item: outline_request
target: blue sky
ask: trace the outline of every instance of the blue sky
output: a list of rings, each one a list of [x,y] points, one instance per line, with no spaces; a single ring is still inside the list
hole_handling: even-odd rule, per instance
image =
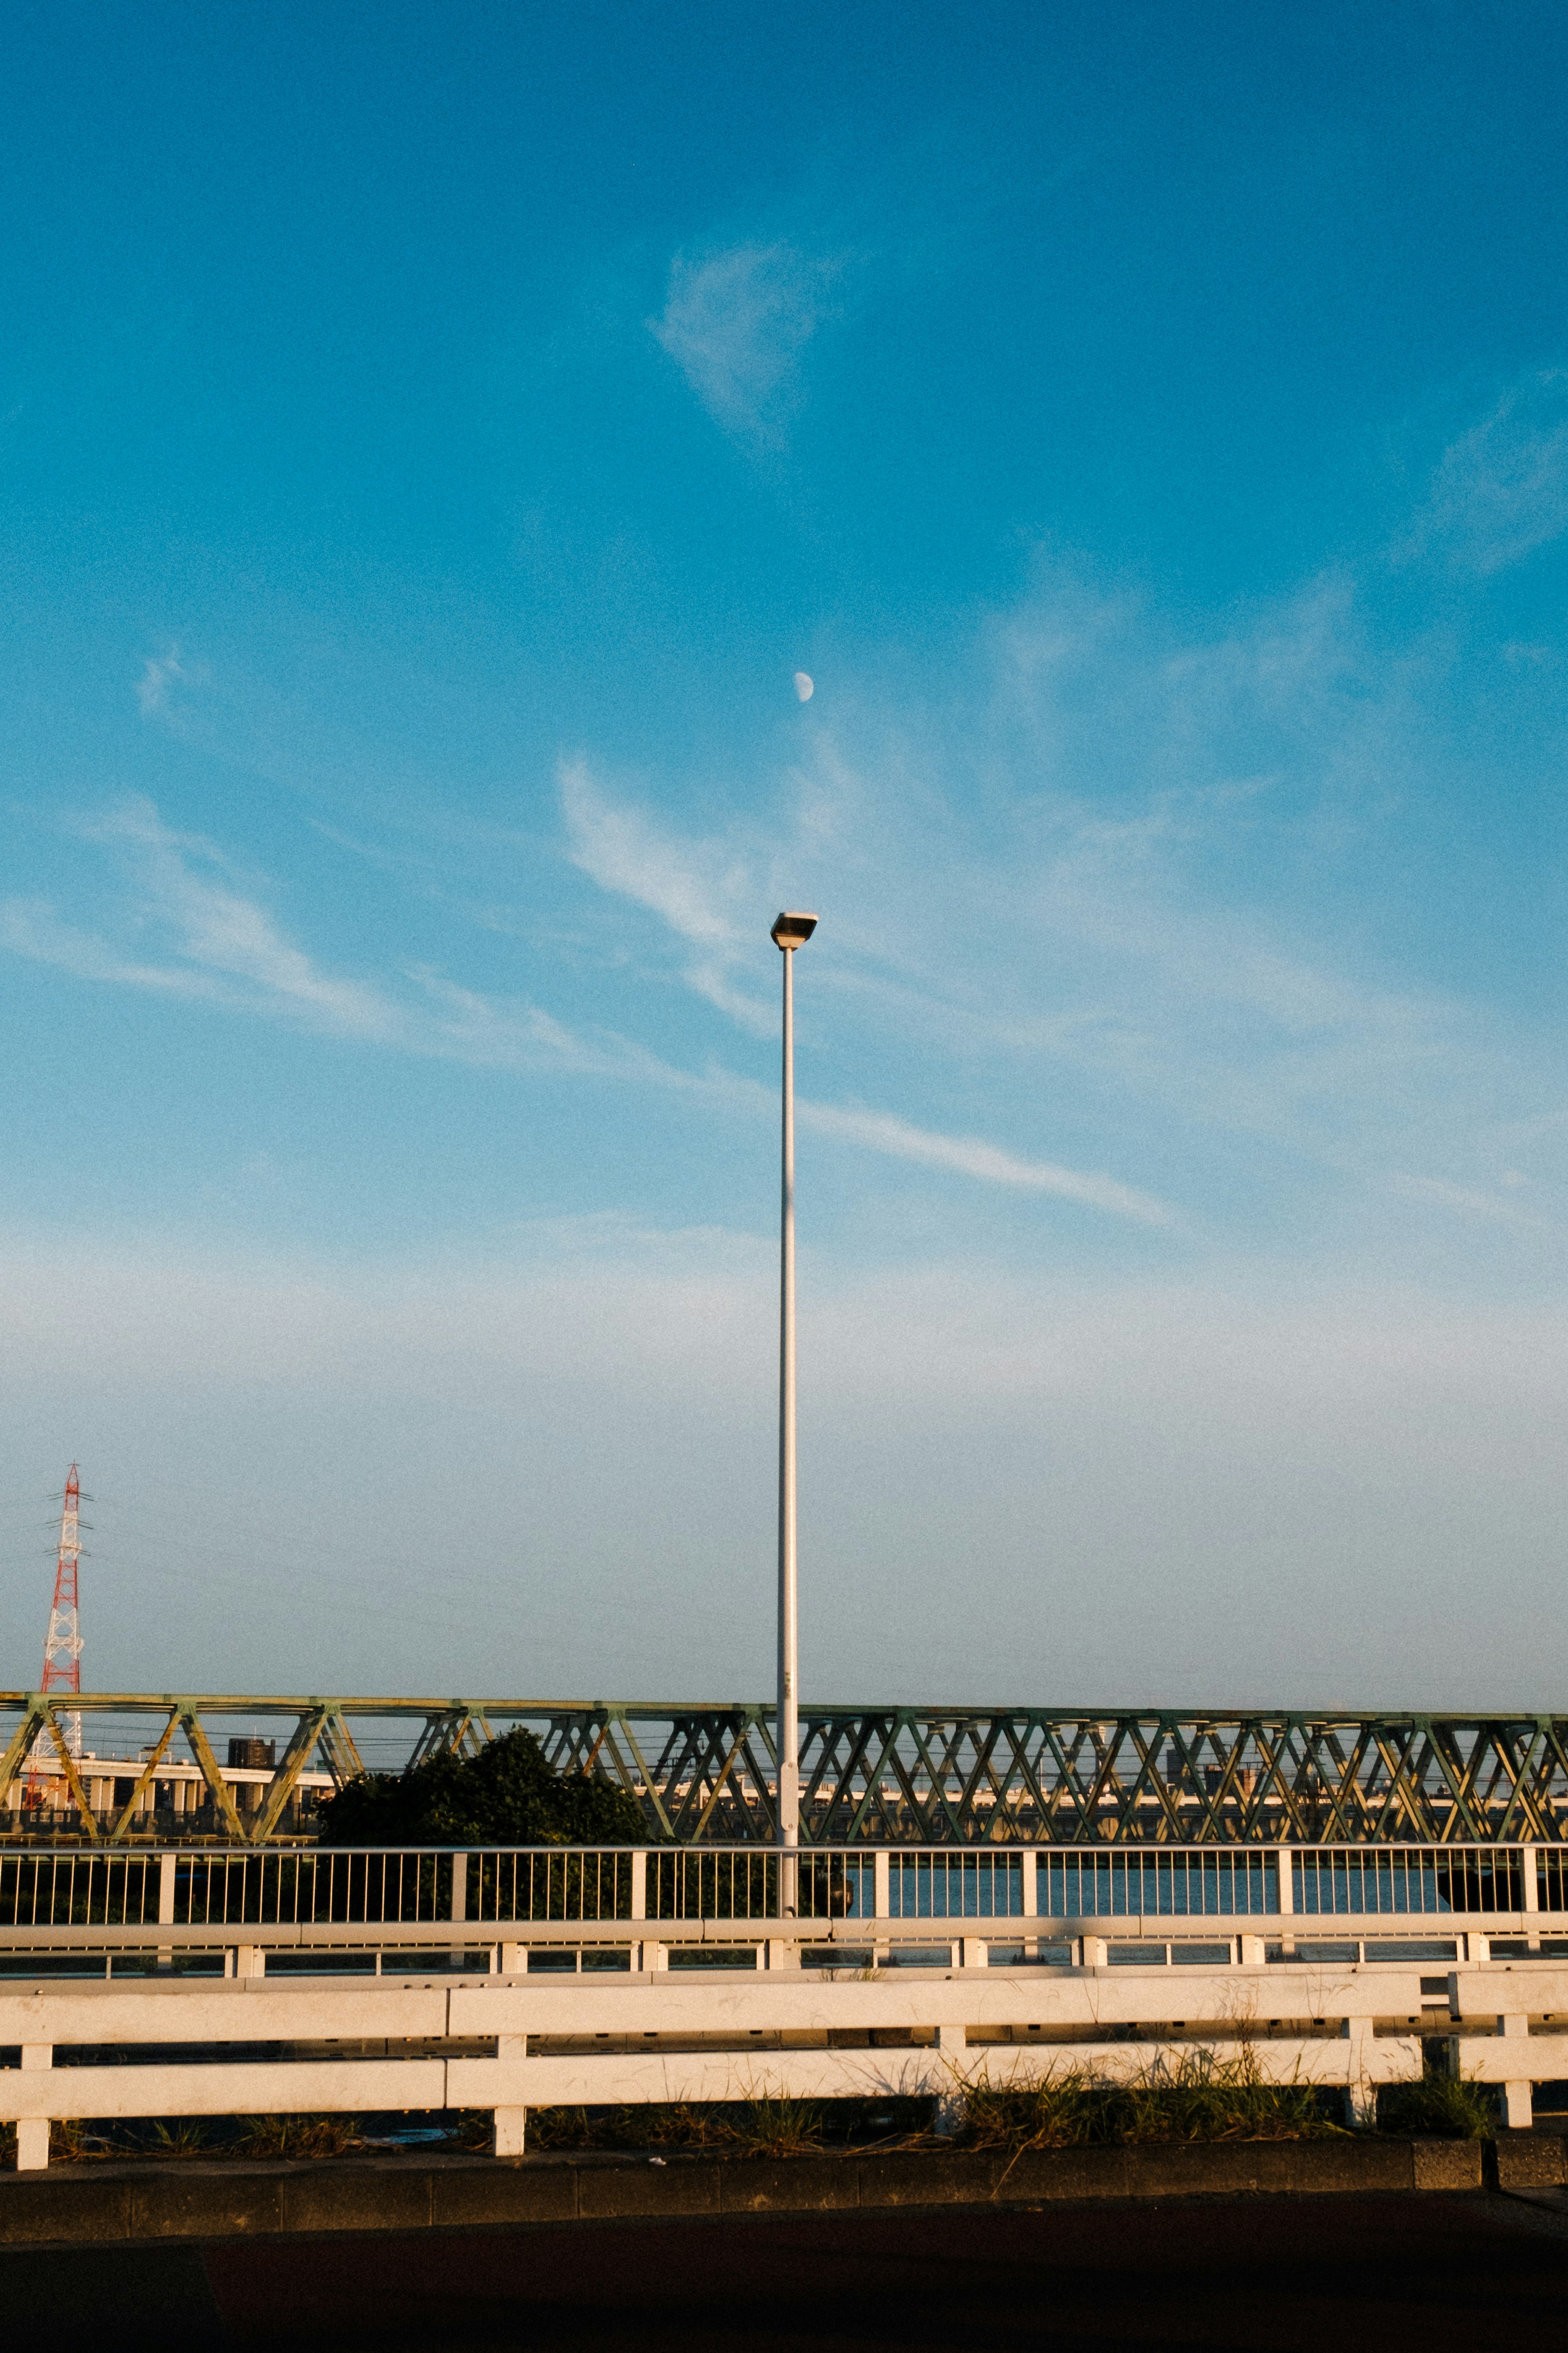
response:
[[[1568,735],[1568,36],[1549,6],[1035,6],[494,7],[19,7],[0,105],[0,458],[5,1161],[0,1162],[0,1626],[11,1683],[33,1680],[47,1604],[47,1494],[75,1454],[97,1499],[83,1665],[97,1686],[752,1694],[770,1683],[777,907],[820,910],[801,968],[803,1680],[818,1696],[1558,1703],[1563,1683],[1563,1378],[1568,1365],[1563,765]]]

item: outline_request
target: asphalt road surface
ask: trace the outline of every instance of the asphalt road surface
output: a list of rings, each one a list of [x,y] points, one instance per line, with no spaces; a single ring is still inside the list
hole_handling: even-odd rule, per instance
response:
[[[1485,2193],[1236,2200],[1058,2208],[1028,2212],[955,2211],[574,2227],[489,2234],[431,2234],[0,2253],[0,2310],[12,2343],[26,2329],[94,2328],[108,2353],[144,2345],[286,2348],[309,2341],[386,2353],[415,2347],[472,2353],[518,2348],[688,2353],[914,2353],[922,2348],[1049,2348],[1054,2353],[1120,2353],[1120,2348],[1191,2348],[1193,2353],[1536,2353],[1568,2346],[1568,2215]]]

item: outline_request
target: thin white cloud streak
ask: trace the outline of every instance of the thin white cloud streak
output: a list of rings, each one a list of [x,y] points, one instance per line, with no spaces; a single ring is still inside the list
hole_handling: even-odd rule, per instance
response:
[[[712,849],[696,850],[679,842],[643,811],[610,800],[595,783],[585,760],[563,762],[558,775],[561,803],[572,861],[600,888],[649,910],[699,953],[688,963],[685,977],[692,988],[754,1035],[768,1035],[776,1025],[777,1015],[734,986],[731,970],[742,953],[742,936],[734,909],[746,899],[749,880],[745,860],[731,855],[716,860]]]
[[[748,953],[737,910],[760,902],[754,867],[735,852],[679,843],[645,812],[610,801],[581,759],[562,765],[559,788],[574,861],[599,888],[639,904],[660,918],[677,936],[708,952],[686,968],[687,985],[756,1035],[776,1030],[777,1013],[744,997],[729,981],[724,963]],[[1149,1195],[1115,1179],[1018,1155],[982,1140],[933,1132],[890,1113],[802,1102],[802,1122],[889,1157],[945,1169],[985,1184],[1049,1194],[1154,1227],[1174,1224],[1171,1210]]]
[[[1526,1233],[1563,1237],[1568,1234],[1568,1220],[1543,1216],[1523,1205],[1518,1198],[1429,1177],[1395,1175],[1390,1178],[1391,1190],[1405,1198],[1433,1203],[1467,1218],[1478,1218]],[[1506,1186],[1511,1181],[1507,1172],[1500,1181]]]
[[[0,946],[29,961],[54,966],[80,978],[102,981],[170,996],[221,999],[224,991],[213,976],[197,971],[140,963],[119,953],[106,941],[63,922],[47,901],[14,899],[0,903]]]
[[[201,838],[178,834],[164,825],[151,804],[139,800],[79,828],[85,836],[122,850],[140,885],[145,906],[174,934],[181,958],[198,974],[297,1011],[302,1018],[344,1035],[384,1039],[395,1022],[393,1009],[375,988],[322,973],[306,954],[283,937],[266,911],[226,879],[226,862],[216,846]]]
[[[142,677],[135,682],[135,692],[142,715],[150,718],[163,714],[168,707],[170,687],[174,681],[184,680],[187,674],[181,661],[179,650],[176,647],[162,658],[147,658]]]
[[[187,997],[339,1038],[405,1052],[522,1071],[550,1069],[686,1085],[691,1081],[637,1044],[613,1034],[578,1033],[531,1003],[495,999],[465,988],[428,967],[412,966],[403,976],[417,994],[398,997],[383,982],[347,978],[326,971],[288,937],[260,902],[239,888],[220,849],[201,837],[180,834],[164,825],[153,805],[140,798],[102,818],[78,822],[79,837],[101,845],[119,860],[130,881],[129,928],[156,934],[164,954],[159,961],[127,953],[110,941],[62,922],[47,902],[17,899],[0,904],[0,943],[13,953],[78,976],[173,997]]]
[[[1214,643],[1170,644],[1134,609],[1063,585],[999,620],[973,654],[983,677],[954,712],[859,708],[853,734],[818,729],[805,770],[781,780],[763,809],[703,839],[605,793],[579,761],[563,782],[574,860],[597,884],[656,913],[681,944],[680,978],[750,1029],[773,1023],[737,988],[763,910],[795,896],[826,916],[812,971],[885,1057],[890,1041],[1016,1101],[1020,1071],[1065,1073],[1114,1108],[1117,1127],[1192,1153],[1260,1141],[1352,1194],[1413,1200],[1524,1231],[1568,1223],[1561,1175],[1547,1164],[1562,1130],[1563,1053],[1459,998],[1391,978],[1359,917],[1360,964],[1314,937],[1307,917],[1320,878],[1363,892],[1369,854],[1388,854],[1391,888],[1404,865],[1396,846],[1428,772],[1419,663],[1374,655],[1363,641],[1352,583],[1326,582]],[[1054,1155],[947,1137],[930,1160],[1008,1182],[1002,1162],[1049,1169]],[[1538,1146],[1530,1210],[1498,1207],[1513,1155]],[[920,920],[934,871],[942,876],[941,950]],[[913,1104],[884,1132],[880,1148],[915,1155],[896,1132],[931,1129]],[[1168,1176],[1153,1187],[1067,1171],[1076,1184],[1117,1185],[1133,1200],[1173,1191]],[[1277,864],[1310,878],[1292,899],[1268,891]]]
[[[1568,369],[1533,370],[1510,387],[1489,414],[1449,447],[1438,466],[1428,501],[1418,520],[1407,553],[1436,544],[1486,575],[1507,567],[1568,531]]]
[[[222,853],[211,841],[171,830],[150,804],[138,800],[104,818],[79,823],[79,833],[128,858],[138,886],[138,915],[168,934],[180,962],[155,964],[127,957],[104,941],[61,923],[45,903],[15,901],[0,904],[0,946],[86,978],[207,1002],[263,1018],[284,1018],[321,1033],[396,1050],[521,1072],[551,1071],[668,1087],[750,1113],[773,1100],[754,1083],[721,1070],[689,1072],[615,1034],[584,1035],[536,1006],[495,1000],[427,967],[410,966],[404,975],[421,993],[414,1004],[394,997],[383,986],[324,973],[232,879]],[[802,1118],[872,1151],[964,1175],[984,1183],[1043,1191],[1150,1224],[1169,1222],[1162,1206],[1112,1180],[1025,1160],[973,1139],[946,1137],[886,1114],[805,1103]],[[729,927],[706,910],[700,892],[676,862],[660,859],[651,832],[593,797],[584,778],[580,786],[600,855],[595,876],[606,889],[643,884],[633,893],[686,933],[707,940],[728,937]]]
[[[801,1123],[822,1133],[841,1136],[887,1155],[953,1171],[988,1184],[1049,1194],[1144,1224],[1169,1229],[1175,1221],[1169,1208],[1151,1196],[1110,1178],[1021,1157],[979,1139],[950,1136],[914,1126],[894,1115],[802,1102],[797,1108]]]
[[[832,308],[832,289],[843,267],[841,261],[808,257],[785,241],[770,245],[742,244],[694,260],[679,254],[671,262],[664,312],[648,328],[713,419],[732,435],[777,445],[799,398],[798,368],[801,353]]]

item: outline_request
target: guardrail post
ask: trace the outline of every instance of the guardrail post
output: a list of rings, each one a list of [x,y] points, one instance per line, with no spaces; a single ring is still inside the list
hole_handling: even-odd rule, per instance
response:
[[[647,1852],[639,1850],[633,1852],[630,1859],[631,1867],[629,1918],[637,1922],[647,1918]]]
[[[944,2069],[945,2080],[937,2090],[933,2122],[936,2134],[945,2137],[959,2130],[963,2114],[963,2073],[967,2052],[967,2031],[961,2025],[942,2025],[937,2029],[936,2042],[939,2063]]]
[[[1287,1848],[1277,1850],[1277,1876],[1279,1915],[1286,1917],[1294,1916],[1293,1869],[1293,1850]]]
[[[880,1919],[890,1917],[890,1877],[889,1853],[884,1848],[876,1852],[873,1861],[873,1917]]]
[[[1100,1968],[1108,1965],[1108,1948],[1106,1940],[1101,1937],[1087,1936],[1079,1940],[1079,1966],[1086,1968]]]
[[[1037,1854],[1034,1849],[1026,1849],[1021,1854],[1021,1898],[1022,1916],[1027,1919],[1037,1918]]]
[[[1263,1966],[1266,1958],[1265,1940],[1260,1936],[1243,1934],[1238,1938],[1238,1960],[1240,1967]]]
[[[1525,1914],[1535,1915],[1540,1911],[1539,1894],[1538,1855],[1535,1845],[1527,1845],[1521,1848],[1522,1888],[1522,1907]]]
[[[525,2153],[527,2109],[521,2106],[497,2107],[493,2114],[494,2142],[493,2152],[497,2158],[521,2158]],[[499,2062],[518,2063],[527,2056],[527,2034],[498,2035],[496,2055]]]
[[[499,1948],[500,1973],[506,1976],[525,1973],[527,1947],[518,1942],[502,1942]]]
[[[159,1886],[158,1926],[173,1926],[174,1919],[176,1883],[176,1856],[172,1852],[163,1852],[159,1859]],[[171,1969],[174,1957],[173,1946],[159,1946],[156,1957],[156,1966],[161,1970]]]
[[[1370,2018],[1345,2019],[1342,2032],[1350,2046],[1347,2063],[1347,2088],[1352,2121],[1357,2124],[1375,2123],[1376,2089],[1373,2075],[1374,2020]]]
[[[49,2118],[22,2118],[16,2125],[17,2148],[16,2162],[17,2171],[44,2169],[47,2168],[49,2146]],[[20,2059],[21,2070],[27,2073],[52,2069],[54,2046],[47,2044],[25,2045],[21,2047]]]
[[[465,1852],[452,1855],[452,1875],[449,1917],[452,1922],[464,1922],[467,1916],[467,1888],[468,1855]]]
[[[1506,2081],[1503,2085],[1506,2126],[1511,2129],[1529,2129],[1533,2124],[1533,2087],[1531,2080],[1526,2077],[1521,2080]],[[1520,2056],[1528,2064],[1529,2017],[1525,2014],[1504,2014],[1499,2020],[1501,2036],[1522,2046]]]

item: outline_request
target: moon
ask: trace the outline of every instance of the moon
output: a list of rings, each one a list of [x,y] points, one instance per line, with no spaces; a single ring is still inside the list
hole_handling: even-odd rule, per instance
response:
[[[795,671],[793,681],[797,699],[803,704],[811,699],[815,690],[814,681],[810,675],[803,671]]]

